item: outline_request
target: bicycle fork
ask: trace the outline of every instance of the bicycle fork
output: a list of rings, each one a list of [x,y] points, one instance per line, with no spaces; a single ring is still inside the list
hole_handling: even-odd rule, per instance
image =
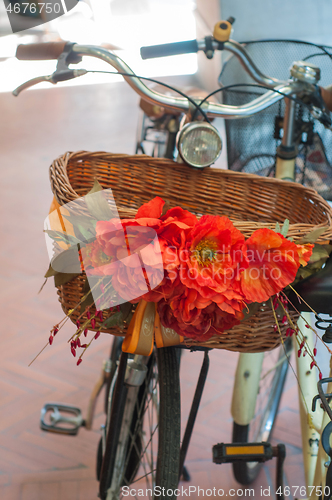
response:
[[[119,486],[119,478],[123,477],[126,456],[135,407],[137,403],[138,392],[146,377],[148,369],[146,365],[149,358],[141,355],[135,355],[134,359],[128,359],[127,353],[122,353],[119,366],[118,375],[114,377],[109,395],[109,403],[110,411],[108,412],[107,421],[103,436],[103,454],[104,458],[102,466],[100,486],[100,498],[105,499],[107,494],[107,499],[118,498]],[[105,471],[113,470],[110,487],[106,488],[109,481],[108,475]],[[117,443],[116,452],[111,445]],[[111,420],[114,424],[111,429],[109,426]],[[122,394],[115,394],[118,390]],[[111,404],[112,400],[118,404]],[[109,463],[114,460],[113,464]],[[118,439],[114,438],[118,435]]]
[[[108,491],[108,498],[117,498],[118,492],[118,478],[123,476],[123,471],[130,433],[131,426],[139,389],[142,384],[143,383],[147,373],[147,366],[143,361],[147,359],[143,356],[136,355],[134,359],[130,359],[127,361],[127,365],[125,377],[125,385],[127,386],[126,397],[125,410],[124,410],[116,456],[112,481],[110,488]],[[103,455],[106,447],[106,434],[105,432],[103,442]],[[110,416],[111,412],[108,412],[107,429],[109,426]],[[112,395],[112,391],[110,391],[109,400],[111,402]]]

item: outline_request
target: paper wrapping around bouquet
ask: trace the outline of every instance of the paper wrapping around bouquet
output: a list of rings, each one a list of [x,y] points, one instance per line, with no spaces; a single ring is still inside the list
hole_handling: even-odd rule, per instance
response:
[[[184,337],[178,335],[175,331],[170,328],[166,328],[161,324],[158,312],[157,312],[155,303],[145,301],[141,300],[138,305],[129,326],[124,340],[122,346],[122,350],[125,352],[147,356],[151,355],[155,341],[157,348],[177,345],[183,342]]]
[[[54,195],[50,208],[48,217],[51,231],[52,230],[58,231],[75,237],[75,234],[73,226],[67,219],[64,222],[63,216],[70,216],[70,212],[62,206],[60,206]],[[61,248],[65,250],[69,248],[69,244],[67,244],[63,241],[58,241],[57,243]]]

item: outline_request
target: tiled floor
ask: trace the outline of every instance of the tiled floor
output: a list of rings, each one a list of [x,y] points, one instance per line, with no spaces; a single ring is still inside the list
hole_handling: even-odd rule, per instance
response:
[[[1,317],[0,364],[0,500],[91,500],[97,497],[97,483],[95,479],[95,461],[99,427],[102,422],[102,405],[99,401],[93,432],[82,429],[76,438],[46,434],[39,430],[39,410],[45,402],[59,401],[79,406],[86,411],[89,394],[99,374],[102,361],[108,353],[110,339],[103,335],[90,349],[83,364],[77,368],[66,343],[69,334],[74,329],[69,325],[29,368],[28,364],[47,340],[50,327],[62,317],[55,291],[51,283],[47,284],[41,294],[37,293],[43,281],[42,277],[48,266],[42,227],[51,199],[48,177],[48,167],[52,160],[67,150],[108,150],[114,152],[133,152],[137,113],[137,97],[126,85],[116,84],[28,91],[17,99],[6,93],[0,94],[1,123],[0,187],[1,239],[0,251],[1,281],[0,291]],[[226,494],[232,488],[240,488],[232,476],[230,466],[216,466],[211,461],[211,447],[218,442],[230,440],[231,430],[230,401],[237,354],[212,351],[211,356],[211,367],[186,464],[192,477],[191,482],[186,484],[203,488],[223,488]],[[299,420],[296,403],[297,394],[294,378],[290,376],[274,435],[274,441],[287,443],[286,473],[288,484],[303,485]],[[202,357],[202,353],[185,353],[182,367],[183,421],[187,411]],[[270,463],[264,470],[255,484],[255,498],[274,498],[261,493],[261,486],[273,489],[274,463]],[[232,498],[245,498],[240,492]],[[198,498],[198,493],[192,492],[191,498]]]

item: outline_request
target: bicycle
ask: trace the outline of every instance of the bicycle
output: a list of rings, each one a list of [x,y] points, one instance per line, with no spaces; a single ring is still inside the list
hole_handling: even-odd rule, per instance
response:
[[[265,111],[252,115],[246,128],[246,120],[226,120],[227,147],[229,168],[240,171],[262,175],[275,175],[282,178],[295,180],[299,182],[304,179],[305,165],[301,173],[295,163],[298,159],[298,146],[305,133],[306,137],[303,141],[305,146],[313,144],[313,119],[308,109],[299,101],[289,102],[285,99],[268,107]],[[330,64],[331,55],[329,51],[330,47],[322,47],[305,42],[283,40],[242,42],[240,46],[230,48],[232,55],[223,66],[219,80],[224,104],[234,106],[250,106],[253,98],[263,95],[267,87],[276,86],[274,79],[261,74],[254,63],[251,69],[239,55],[243,49],[252,65],[254,56],[262,64],[266,63],[266,56],[269,49],[281,46],[280,51],[282,55],[277,76],[286,80],[285,53],[290,63],[298,51],[307,60],[324,56]],[[232,412],[234,421],[233,432],[233,442],[269,441],[273,427],[288,369],[287,358],[290,354],[292,346],[289,340],[284,353],[281,349],[278,357],[272,362],[278,366],[274,377],[266,385],[272,391],[264,404],[259,422],[253,422],[254,408],[248,409],[248,417],[243,414],[244,400],[256,402],[255,392],[248,397],[247,388],[242,394],[239,388],[245,374],[250,372],[255,364],[254,355],[241,354],[237,369],[233,395]],[[172,44],[154,47],[144,47],[141,51],[143,58],[158,57],[174,54],[183,49],[190,51],[195,47],[195,41],[191,41],[186,44]],[[259,472],[261,464],[241,461],[233,464],[234,477],[243,485],[249,484],[255,480]],[[309,185],[317,189],[321,195],[328,198],[329,190],[328,179],[318,182],[310,178]],[[280,163],[284,148],[285,160],[289,158],[290,170],[276,172],[276,158]],[[324,127],[329,122],[326,116],[319,125],[319,135],[325,138],[328,131]],[[290,69],[291,75],[295,77],[297,71],[302,71],[295,64]],[[324,173],[331,169],[324,149],[324,157],[326,165]],[[212,57],[211,47],[206,43],[205,50],[208,57]],[[312,441],[303,439],[304,443],[315,443],[317,439],[317,435],[311,437]],[[256,360],[259,374],[261,370],[261,355]],[[141,141],[148,138],[147,132],[140,133]],[[166,151],[170,150],[169,144],[172,143],[172,135],[168,138]],[[270,63],[271,68],[276,69],[275,57]],[[319,306],[311,293],[310,300],[315,302],[318,311]],[[308,65],[308,73],[316,70]],[[272,137],[277,140],[273,150]],[[254,156],[250,155],[251,151],[258,151]],[[142,126],[148,118],[144,116]],[[304,294],[310,293],[307,287]],[[276,120],[271,118],[277,113]],[[253,82],[257,82],[256,91]],[[316,389],[312,386],[312,395]],[[257,421],[257,403],[255,419]],[[159,129],[159,122],[154,128]],[[254,135],[252,130],[258,130]],[[269,365],[269,360],[263,361]]]
[[[110,419],[112,432],[108,432],[107,441],[100,471],[100,497],[105,498],[109,494],[109,498],[119,495],[123,481],[128,482],[128,475],[136,476],[138,468],[138,456],[142,447],[143,424],[134,412],[141,410],[139,403],[143,406],[150,394],[151,412],[155,412],[155,395],[158,390],[151,380],[156,379],[156,366],[154,358],[138,357],[129,362],[128,387],[123,383],[128,359],[128,355],[122,353],[117,371],[114,366],[114,361],[117,357],[118,347],[116,340],[109,363],[105,370],[108,380],[109,393],[113,399]],[[16,90],[16,95],[22,90],[41,81],[48,81],[52,83],[83,75],[85,70],[72,70],[68,68],[69,63],[77,62],[79,57],[85,55],[96,56],[108,62],[120,72],[131,86],[141,95],[145,96],[152,102],[172,109],[189,110],[188,99],[184,97],[178,98],[163,96],[147,88],[130,70],[121,59],[105,50],[100,48],[61,43],[48,45],[21,46],[18,52],[18,57],[29,59],[36,57],[59,59],[57,71],[51,76],[38,78],[24,84]],[[231,117],[246,116],[265,108],[286,96],[297,95],[311,95],[317,89],[306,81],[307,75],[304,68],[304,81],[299,80],[280,82],[264,76],[250,60],[241,46],[235,42],[212,39],[198,42],[193,41],[180,48],[187,51],[228,49],[236,53],[252,74],[266,82],[274,89],[255,100],[248,106],[232,107],[219,104],[201,103],[191,99],[189,104],[206,116],[216,116]],[[184,445],[180,456],[179,447],[179,428],[176,422],[172,422],[174,432],[172,437],[173,459],[166,465],[161,456],[169,456],[168,452],[159,451],[158,456],[156,485],[174,490],[177,485],[180,471],[182,467],[199,403],[207,370],[207,351],[197,390],[197,395],[189,421]],[[241,394],[241,384],[247,394],[245,382],[236,386],[233,408],[233,416],[237,424],[247,428],[253,418],[259,382],[260,369],[257,362],[255,380],[248,385],[252,392],[246,409],[235,403]],[[162,379],[167,373],[166,381],[177,372],[178,360],[173,346],[157,350]],[[128,442],[118,446],[122,423],[125,435],[130,434],[133,427],[136,433],[128,448]],[[160,423],[159,435],[166,437],[162,426],[170,423],[171,416],[167,411],[167,403],[166,408],[158,413],[164,417],[164,424]],[[249,355],[243,355],[238,373],[246,374],[248,370],[244,366],[244,359],[248,362],[251,370],[252,364]],[[277,362],[274,380],[278,378],[282,368],[286,367],[288,362],[286,358]],[[205,130],[203,124],[202,131],[211,133],[215,143],[214,156],[218,148],[219,141],[209,125]],[[177,396],[172,399],[171,414],[178,414]],[[82,418],[72,423],[71,433],[75,433],[82,424]],[[322,110],[319,117],[324,121],[329,118],[321,101]],[[64,165],[56,161],[53,166],[53,173],[58,169],[58,175]],[[119,464],[122,468],[122,476],[116,476],[115,469]],[[56,422],[48,426],[48,430],[60,430]],[[160,391],[160,405],[169,399]],[[57,198],[65,200],[66,193],[60,189]],[[120,460],[116,458],[113,446],[124,457]],[[142,379],[148,382],[141,391],[138,384]],[[187,152],[184,147],[181,154],[190,163],[190,157],[186,156]],[[320,108],[309,104],[317,115]],[[172,389],[178,386],[178,380],[174,378]],[[264,356],[260,353],[254,356],[261,360]],[[113,477],[118,483],[113,487],[111,482]],[[84,161],[84,154],[78,157],[78,161]],[[174,49],[179,50],[179,44],[171,45]],[[285,164],[280,156],[280,169]],[[167,163],[159,160],[160,165],[167,167]],[[329,221],[329,210],[326,205],[325,210]],[[153,473],[155,466],[153,457],[151,467]],[[221,22],[217,29],[224,31]],[[126,418],[122,418],[124,411],[128,412]],[[280,343],[280,339],[273,339],[274,343]],[[190,124],[185,126],[187,131],[191,129]],[[293,101],[289,99],[288,106],[292,106]],[[133,394],[134,403],[129,404]],[[273,419],[277,413],[274,407]],[[259,458],[255,454],[254,463]],[[240,378],[247,380],[249,376],[241,377]],[[291,112],[287,115],[291,121]],[[158,446],[167,446],[167,442]],[[230,23],[225,23],[228,30]],[[63,160],[70,160],[67,155]],[[239,455],[233,457],[239,460]],[[151,434],[156,432],[154,427]],[[264,433],[264,440],[268,438]],[[99,454],[100,463],[102,453]],[[144,373],[149,373],[147,378]]]

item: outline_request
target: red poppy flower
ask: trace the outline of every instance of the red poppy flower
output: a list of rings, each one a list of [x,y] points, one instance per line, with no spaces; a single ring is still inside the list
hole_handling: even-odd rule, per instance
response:
[[[296,244],[286,239],[284,236],[269,229],[258,229],[252,235],[246,242],[249,265],[241,274],[241,287],[247,301],[252,302],[263,302],[267,300],[272,296],[294,281],[300,262],[299,252]]]
[[[162,216],[162,210],[165,202],[161,198],[157,197],[145,204],[138,210],[135,218],[145,217],[149,214],[154,217],[160,218],[160,224],[156,230],[158,235],[165,270],[168,271],[170,280],[175,280],[177,276],[177,271],[174,271],[180,266],[180,258],[179,253],[185,244],[186,236],[188,232],[198,221],[195,215],[179,207],[174,207],[170,209]]]
[[[233,225],[227,217],[211,216],[207,215],[201,218],[188,234],[186,244],[181,254],[183,258],[181,263],[180,276],[181,282],[189,288],[195,288],[203,297],[213,299],[218,293],[219,297],[218,302],[225,304],[234,300],[241,302],[244,298],[241,289],[236,282],[238,278],[240,270],[248,265],[246,258],[246,250],[244,236]]]
[[[196,290],[187,288],[180,283],[174,288],[173,293],[167,300],[163,299],[158,302],[158,312],[160,316],[161,323],[166,327],[174,329],[180,335],[202,341],[208,340],[212,336],[216,334],[220,334],[238,324],[243,317],[242,313],[237,313],[237,315],[230,314],[221,310],[216,303],[201,296]]]
[[[162,258],[156,229],[161,223],[160,219],[149,218],[120,220],[115,218],[109,221],[98,221],[96,225],[96,241],[86,247],[83,257],[87,275],[102,276],[108,277],[107,289],[112,289],[123,300],[127,301],[134,300],[158,286],[164,277]],[[98,249],[99,260],[93,257]],[[116,294],[114,300],[116,301]]]
[[[176,207],[178,208],[169,210],[162,219],[162,223],[157,231],[163,257],[164,267],[169,273],[169,277],[174,280],[179,272],[177,270],[181,263],[181,252],[185,245],[187,235],[190,230],[197,222],[197,218],[191,213]]]

